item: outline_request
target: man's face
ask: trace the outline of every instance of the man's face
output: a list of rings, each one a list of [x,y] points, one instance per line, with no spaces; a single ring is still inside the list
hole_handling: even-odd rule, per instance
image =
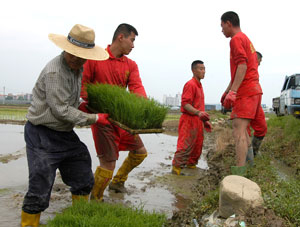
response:
[[[128,37],[126,37],[123,35],[120,40],[121,44],[121,48],[122,52],[123,55],[127,55],[131,52],[134,47],[134,43],[136,35],[132,32],[131,33]]]
[[[226,38],[231,37],[231,27],[232,27],[230,22],[228,21],[225,22],[221,21],[221,23],[222,31],[224,35]]]
[[[194,76],[199,80],[203,79],[205,75],[205,68],[204,64],[198,64],[196,65],[195,65],[192,71]]]
[[[83,58],[78,57],[66,52],[64,52],[64,57],[69,67],[74,70],[80,70],[83,65],[86,61],[86,59],[81,59]]]

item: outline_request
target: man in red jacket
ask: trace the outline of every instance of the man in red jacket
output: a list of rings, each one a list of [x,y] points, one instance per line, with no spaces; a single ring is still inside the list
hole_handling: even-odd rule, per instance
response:
[[[250,139],[247,131],[247,127],[250,122],[260,117],[263,113],[261,105],[262,90],[259,83],[258,67],[258,63],[254,46],[246,35],[241,31],[239,17],[235,12],[230,11],[223,14],[221,18],[221,25],[223,34],[227,38],[231,37],[230,46],[230,58],[231,78],[230,82],[221,99],[222,105],[227,109],[232,108],[231,119],[233,119],[233,134],[235,139],[236,159],[236,166],[232,166],[231,169],[232,174],[239,175],[244,175],[246,171],[246,166],[245,164],[247,152],[250,145]]]
[[[119,151],[129,150],[128,156],[125,160],[110,184],[109,188],[118,192],[125,192],[124,182],[126,181],[130,171],[141,163],[147,157],[147,152],[139,135],[132,135],[115,125],[104,125],[96,124],[91,126],[94,141],[96,150],[100,163],[95,172],[95,183],[91,195],[91,199],[102,201],[104,191],[112,178],[116,162],[119,156]],[[128,24],[120,24],[115,31],[111,45],[108,45],[106,50],[109,54],[109,59],[102,61],[87,61],[84,66],[82,85],[83,85],[81,95],[84,100],[87,100],[87,95],[84,89],[84,84],[89,83],[102,83],[121,86],[122,87],[128,87],[129,91],[143,97],[147,98],[139,73],[137,65],[134,61],[126,57],[134,47],[134,43],[135,39],[138,34],[137,30],[132,26]],[[84,103],[80,106],[83,108],[87,103]]]
[[[202,85],[200,81],[204,78],[205,74],[205,67],[203,62],[199,60],[195,60],[192,64],[191,68],[193,73],[193,78],[187,82],[184,86],[182,96],[181,106],[181,110],[182,114],[180,118],[178,130],[179,136],[178,134],[177,150],[175,153],[172,164],[172,173],[180,176],[182,167],[196,168],[197,162],[202,152],[203,138],[203,127],[207,132],[211,132],[211,125],[209,122],[209,115],[205,111],[204,95]]]

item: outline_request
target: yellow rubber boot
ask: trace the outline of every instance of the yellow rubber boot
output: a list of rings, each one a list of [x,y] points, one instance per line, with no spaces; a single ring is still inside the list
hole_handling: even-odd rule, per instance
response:
[[[111,180],[112,179],[113,171],[106,169],[102,168],[99,166],[98,166],[94,175],[95,181],[91,194],[91,200],[95,200],[101,202],[103,199],[103,194],[105,189]]]
[[[181,173],[181,168],[180,167],[172,166],[172,172],[171,170],[172,174],[180,175]]]
[[[40,217],[41,213],[35,214],[30,214],[23,211],[22,210],[21,217],[21,227],[38,227],[39,225]]]
[[[197,168],[196,165],[192,165],[191,163],[191,165],[187,165],[187,168],[192,169],[196,169]]]
[[[124,161],[122,165],[117,172],[117,173],[114,177],[109,187],[112,189],[117,191],[115,186],[119,185],[123,185],[124,187],[124,182],[127,180],[128,176],[129,173],[136,167],[141,164],[146,157],[147,157],[147,153],[143,154],[135,154],[131,152],[129,152],[128,156]]]
[[[72,194],[72,204],[74,204],[74,202],[82,199],[83,200],[87,201],[88,203],[89,195],[76,195]]]

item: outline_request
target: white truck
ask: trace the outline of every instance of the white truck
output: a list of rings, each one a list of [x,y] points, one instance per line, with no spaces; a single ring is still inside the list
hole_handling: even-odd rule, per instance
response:
[[[273,110],[277,115],[277,116],[288,115],[293,115],[297,117],[300,117],[300,74],[292,74],[294,75],[286,76],[285,79],[281,92],[280,97],[273,98],[273,100],[272,104]]]

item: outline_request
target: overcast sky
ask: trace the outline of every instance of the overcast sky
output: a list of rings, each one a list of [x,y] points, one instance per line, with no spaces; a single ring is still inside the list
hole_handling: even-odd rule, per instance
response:
[[[272,98],[279,95],[285,76],[300,72],[300,30],[299,1],[295,0],[277,1],[262,1],[256,0],[248,1],[236,0],[219,1],[185,0],[156,0],[146,1],[122,0],[70,1],[54,0],[48,1],[18,0],[9,0],[1,3],[0,14],[0,63],[0,94],[5,86],[5,93],[30,93],[42,69],[49,60],[60,54],[61,50],[48,40],[48,33],[54,33],[67,35],[73,25],[78,23],[93,28],[96,33],[96,44],[105,47],[111,43],[113,32],[120,23],[128,23],[134,25],[140,34],[136,39],[134,48],[129,57],[137,62],[147,94],[161,102],[164,94],[173,96],[177,93],[181,93],[184,85],[192,76],[190,66],[193,60],[203,60],[206,67],[206,76],[202,82],[205,94],[205,100],[207,104],[214,104],[219,103],[220,98],[228,84],[230,79],[229,58],[229,39],[225,38],[221,31],[220,20],[221,15],[227,11],[235,11],[240,16],[241,29],[251,40],[256,50],[260,51],[264,57],[259,69],[260,81],[264,94],[261,102],[271,106]]]

